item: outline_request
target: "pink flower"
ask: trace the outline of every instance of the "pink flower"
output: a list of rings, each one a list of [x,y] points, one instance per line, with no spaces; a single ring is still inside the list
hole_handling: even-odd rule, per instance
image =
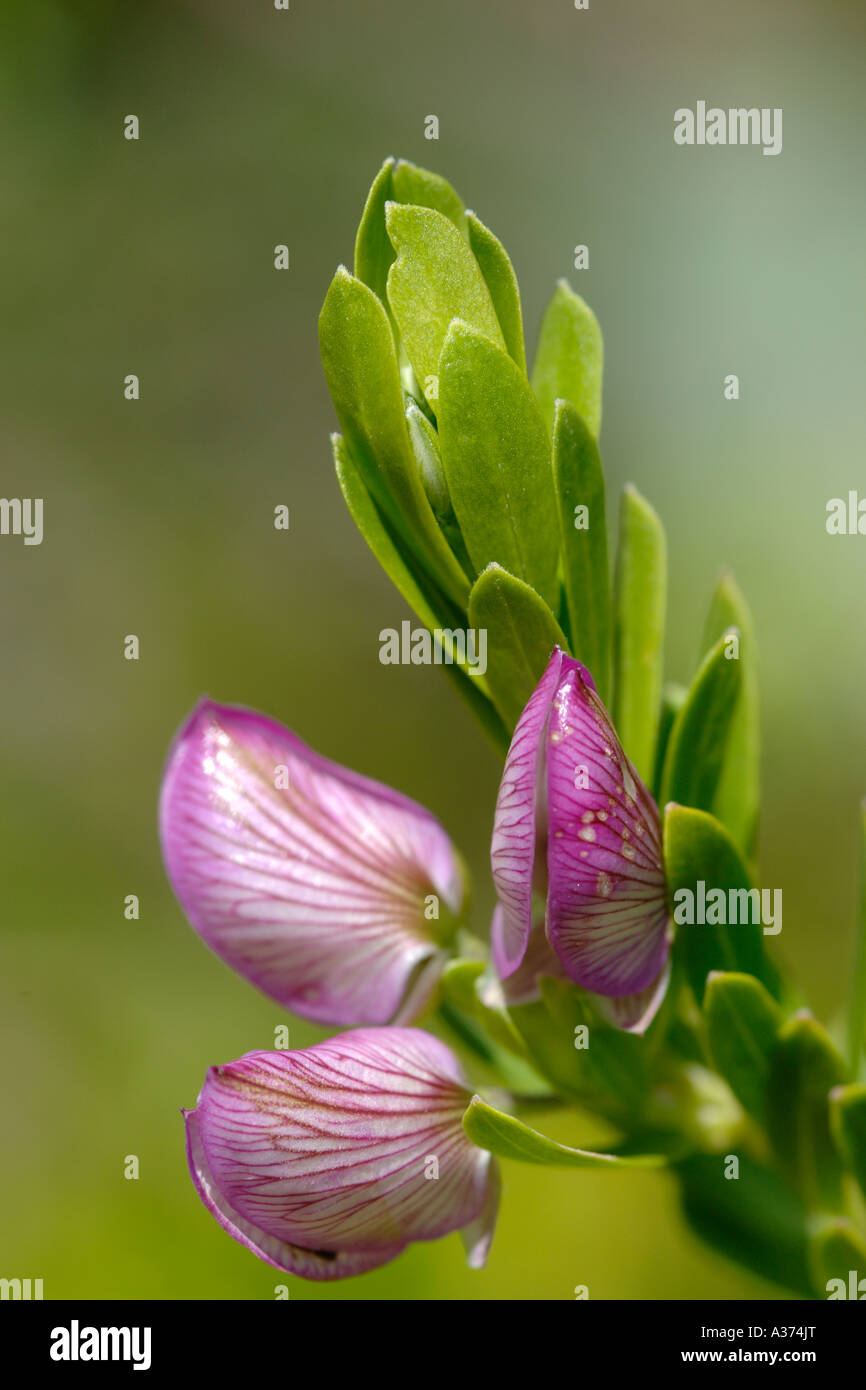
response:
[[[624,752],[587,669],[557,648],[517,724],[505,766],[497,802],[491,856],[500,909],[493,923],[493,955],[498,972],[505,979],[520,969],[530,945],[534,891],[546,899],[544,926],[547,942],[567,977],[598,997],[605,1014],[619,1026],[643,1032],[658,1008],[666,988],[671,934],[662,859],[661,830],[657,807]]]
[[[472,1267],[483,1265],[492,1237],[498,1198],[496,1161],[466,1137],[461,1120],[472,1096],[456,1058],[441,1041],[418,1029],[394,1028],[353,1030],[304,1050],[251,1053],[230,1064],[210,1069],[195,1110],[185,1112],[188,1159],[193,1180],[205,1206],[234,1238],[272,1266],[310,1279],[329,1280],[362,1273],[390,1261],[413,1241],[432,1240],[460,1228]]]
[[[464,883],[458,858],[445,831],[430,813],[407,797],[317,755],[283,725],[250,710],[201,701],[175,739],[164,777],[160,805],[160,832],[167,874],[191,925],[224,961],[286,1008],[315,1021],[341,1025],[417,1018],[432,993],[464,901]]]

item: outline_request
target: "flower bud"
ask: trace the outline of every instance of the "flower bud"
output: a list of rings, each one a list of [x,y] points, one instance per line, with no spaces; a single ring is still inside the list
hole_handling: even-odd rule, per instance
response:
[[[493,952],[498,971],[505,979],[520,968],[529,948],[533,919],[533,891],[546,897],[544,928],[549,945],[569,978],[607,1003],[605,1014],[619,1026],[643,1031],[664,997],[671,935],[662,858],[661,830],[657,806],[626,756],[587,669],[557,648],[517,725],[503,773],[497,805],[492,846],[493,874],[501,909],[494,919]]]

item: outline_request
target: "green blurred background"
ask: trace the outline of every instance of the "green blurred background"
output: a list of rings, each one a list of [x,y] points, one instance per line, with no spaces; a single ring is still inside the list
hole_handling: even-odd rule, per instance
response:
[[[24,0],[3,6],[0,29],[3,495],[45,497],[44,544],[0,539],[3,794],[0,1056],[3,1071],[0,1275],[44,1277],[46,1297],[270,1298],[280,1277],[226,1237],[199,1204],[185,1170],[179,1107],[193,1104],[207,1066],[271,1044],[283,1014],[210,955],[185,924],[162,874],[154,818],[162,761],[172,733],[201,691],[282,717],[318,750],[415,796],[443,819],[474,868],[479,928],[492,907],[487,854],[498,762],[439,671],[379,665],[378,632],[407,615],[344,512],[328,455],[333,416],[317,357],[316,315],[335,265],[349,259],[364,193],[386,153],[439,169],[508,246],[520,278],[530,346],[554,279],[567,274],[599,313],[606,339],[604,454],[612,490],[633,479],[667,523],[671,557],[669,675],[688,679],[717,570],[732,565],[753,606],[760,639],[765,721],[762,883],[784,888],[783,952],[828,1020],[844,999],[854,917],[857,801],[866,790],[864,539],[826,536],[825,501],[864,488],[864,12],[859,2],[623,0],[576,12],[570,0],[515,3],[295,0],[284,14],[266,0],[129,4]],[[777,1292],[707,1254],[682,1225],[667,1177],[544,1171],[507,1164],[501,1220],[487,1271],[467,1272],[457,1237],[412,1249],[391,1267],[337,1286],[291,1282],[292,1299],[569,1299],[585,1283],[592,1298],[767,1297]],[[784,108],[784,150],[677,148],[672,111],[698,101]],[[548,1124],[561,1139],[590,1139],[589,1123],[574,1115]],[[590,244],[591,270],[572,272],[573,246]],[[740,402],[721,396],[726,372],[741,376]],[[273,246],[290,245],[291,271],[273,270]],[[288,534],[271,526],[278,502],[292,509]],[[123,400],[123,377],[140,376],[141,401]],[[137,144],[121,138],[126,113],[142,122]],[[140,662],[122,659],[127,633],[140,636]],[[141,920],[123,919],[127,893],[141,896]],[[125,1155],[139,1155],[140,1180],[123,1179]],[[293,1020],[293,1046],[321,1035]],[[440,117],[438,144],[422,134],[429,113]]]

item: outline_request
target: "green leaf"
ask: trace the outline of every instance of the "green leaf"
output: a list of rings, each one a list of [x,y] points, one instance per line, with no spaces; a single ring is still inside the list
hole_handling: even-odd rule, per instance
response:
[[[667,578],[665,533],[655,512],[633,487],[626,487],[622,495],[615,592],[613,721],[625,750],[645,783],[652,777],[658,728],[662,673]]]
[[[437,525],[411,453],[393,338],[385,311],[371,290],[341,267],[332,281],[320,315],[319,332],[324,371],[340,423],[368,491],[397,533],[403,536],[417,559],[459,609],[465,609],[470,585]]]
[[[707,977],[712,970],[752,974],[770,986],[771,978],[763,957],[762,924],[751,920],[760,904],[742,897],[751,887],[748,871],[736,846],[726,829],[707,812],[672,804],[666,807],[663,839],[667,883],[676,925],[676,951],[684,963],[689,982],[699,1002],[703,999]],[[690,900],[684,894],[689,891],[697,918],[701,882],[706,892],[721,890],[725,893],[725,917],[732,902],[736,905],[736,916],[749,918],[748,922],[739,921],[734,925],[678,921]],[[731,892],[741,894],[732,900]]]
[[[413,399],[406,398],[406,419],[410,443],[419,471],[423,487],[437,522],[450,547],[470,580],[474,580],[475,576],[451,502],[436,430]]]
[[[647,1041],[614,1028],[593,1009],[588,999],[569,982],[542,976],[539,982],[542,1000],[510,1006],[509,1015],[523,1040],[534,1064],[556,1089],[580,1100],[614,1121],[627,1121],[630,1128],[649,1098]]]
[[[500,1157],[547,1166],[560,1166],[590,1169],[617,1168],[649,1168],[665,1166],[666,1160],[663,1155],[649,1154],[622,1157],[609,1153],[602,1153],[568,1147],[549,1139],[520,1121],[489,1106],[476,1095],[472,1100],[463,1117],[463,1128],[472,1142]]]
[[[766,1096],[771,1056],[783,1019],[781,1010],[760,982],[747,974],[713,972],[708,977],[704,1002],[710,1051],[716,1066],[746,1110],[763,1123],[766,1111]]]
[[[548,438],[533,395],[522,372],[503,350],[463,322],[454,322],[448,334],[439,364],[438,433],[452,504],[473,564],[479,574],[493,561],[533,587],[555,613],[558,606],[558,530]]]
[[[754,853],[760,797],[760,718],[755,637],[752,616],[743,596],[729,572],[721,576],[714,594],[704,633],[703,652],[709,651],[727,629],[736,628],[740,635],[738,664],[741,674],[739,693],[730,723],[724,760],[712,805],[708,807],[729,829],[733,837],[748,858]]]
[[[527,1056],[526,1048],[520,1035],[511,1021],[506,1007],[493,1007],[487,1000],[485,986],[490,977],[488,964],[483,961],[458,959],[449,962],[443,970],[440,983],[443,995],[460,1009],[477,1019],[496,1043],[523,1058]]]
[[[562,398],[571,401],[594,436],[598,436],[601,422],[603,347],[600,327],[593,312],[565,281],[560,280],[543,317],[531,380],[548,427],[552,430],[556,400]]]
[[[381,167],[369,191],[356,237],[354,256],[354,276],[368,286],[383,304],[387,307],[386,292],[387,274],[394,257],[394,252],[385,229],[385,205],[393,196],[393,173],[395,161],[389,157]]]
[[[460,615],[423,575],[415,570],[409,556],[402,551],[376,506],[366,487],[344,439],[335,433],[331,438],[338,481],[351,516],[378,562],[412,610],[431,631],[458,629],[461,620]],[[498,749],[507,749],[510,737],[491,704],[483,677],[469,675],[459,664],[444,664],[441,668],[454,683]]]
[[[468,323],[475,331],[504,350],[505,345],[489,290],[473,253],[451,220],[435,210],[390,202],[386,208],[386,227],[397,256],[388,273],[387,289],[388,299],[406,352],[420,386],[434,411],[438,412],[440,356],[451,322],[456,318]]]
[[[864,1048],[866,1044],[866,799],[860,804],[860,823],[859,904],[853,972],[852,976],[848,1022],[848,1048],[852,1073],[855,1079],[862,1075],[864,1060]]]
[[[462,200],[453,188],[442,176],[404,160],[399,160],[394,167],[393,178],[393,195],[395,200],[401,203],[423,207],[439,212],[450,220],[465,237],[467,233],[467,218]]]
[[[830,1094],[831,1128],[839,1152],[846,1166],[854,1175],[865,1198],[866,1196],[866,1084],[856,1083],[835,1088]]]
[[[470,593],[468,611],[470,628],[487,632],[487,683],[495,705],[506,727],[512,730],[541,678],[557,645],[567,650],[566,639],[550,610],[534,589],[494,563],[479,576]]]
[[[843,1062],[825,1031],[807,1011],[802,1010],[783,1025],[772,1056],[768,1087],[767,1130],[781,1166],[808,1205],[818,1208],[837,1205],[840,1195],[841,1164],[830,1131],[829,1095],[833,1089],[847,1079]]]
[[[501,242],[472,212],[467,212],[469,243],[489,290],[509,355],[525,373],[526,361],[521,303],[518,283],[511,261]]]
[[[663,803],[673,801],[705,811],[711,810],[720,779],[728,735],[740,692],[740,662],[725,655],[735,634],[728,634],[719,639],[700,667],[671,731],[663,770],[661,798]]]
[[[629,1110],[636,1113],[643,1109],[649,1090],[648,1051],[646,1039],[611,1026],[599,1014],[585,994],[577,991],[570,981],[541,976],[539,986],[543,1001],[554,1027],[563,1038],[567,1037],[585,1084],[596,1094],[607,1092]],[[585,1048],[577,1048],[578,1028],[588,1044]]]
[[[859,1278],[866,1269],[866,1245],[851,1222],[843,1218],[822,1221],[812,1236],[810,1250],[810,1262],[816,1294],[823,1297],[848,1298],[860,1298]],[[851,1271],[855,1272],[852,1291]]]
[[[572,651],[590,670],[603,703],[607,704],[609,695],[611,631],[611,604],[605,507],[605,482],[598,448],[593,436],[572,404],[564,400],[556,400],[553,434],[553,467],[558,510],[565,590],[567,599]]]
[[[666,752],[674,722],[685,701],[688,694],[687,688],[675,682],[668,682],[663,686],[661,698],[654,770],[651,788],[657,802],[661,801],[661,785]]]
[[[743,1154],[739,1155],[739,1176],[735,1179],[725,1177],[726,1159],[723,1155],[700,1154],[692,1155],[677,1166],[684,1211],[691,1226],[713,1249],[763,1277],[811,1298],[813,1283],[808,1260],[808,1214],[802,1203],[778,1177]]]

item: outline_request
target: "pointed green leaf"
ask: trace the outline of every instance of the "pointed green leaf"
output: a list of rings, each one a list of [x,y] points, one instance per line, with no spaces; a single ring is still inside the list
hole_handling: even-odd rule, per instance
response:
[[[556,399],[561,398],[571,401],[593,435],[598,437],[601,421],[603,347],[600,327],[592,310],[570,287],[565,280],[560,280],[543,317],[531,380],[548,427],[552,430]]]
[[[603,703],[607,704],[609,695],[611,628],[611,605],[605,505],[605,482],[598,448],[593,436],[576,410],[567,400],[557,400],[553,433],[553,464],[558,510],[565,590],[567,599],[572,651],[590,670]]]
[[[462,200],[450,184],[441,176],[405,160],[399,160],[394,167],[393,178],[393,197],[400,203],[428,208],[440,213],[449,219],[465,236],[467,232],[466,214]]]
[[[756,914],[760,917],[760,901],[746,896],[751,887],[748,871],[736,846],[725,828],[708,813],[670,803],[666,808],[663,832],[666,875],[676,930],[676,951],[684,963],[688,979],[699,1002],[703,999],[707,976],[713,971],[739,972],[756,976],[769,986],[771,982],[763,956],[762,924],[753,920]],[[685,919],[685,906],[691,901],[695,906],[695,918],[702,884],[706,893],[720,889],[725,895],[725,917],[733,900],[737,924],[690,923]]]
[[[631,1111],[639,1113],[645,1102],[649,1091],[648,1048],[643,1038],[611,1026],[601,1017],[585,993],[579,992],[570,981],[541,976],[539,983],[542,998],[554,1028],[560,1036],[568,1038],[586,1085],[596,1094],[609,1093]],[[586,1047],[576,1045],[585,1041]]]
[[[522,370],[526,372],[526,361],[521,303],[518,283],[510,258],[499,240],[472,212],[467,212],[469,242],[489,290],[509,355]]]
[[[380,565],[408,604],[425,625],[432,630],[439,625],[438,618],[388,531],[363,481],[358,468],[349,451],[346,441],[338,433],[331,436],[333,454],[338,481],[351,516]]]
[[[760,720],[755,635],[751,613],[731,574],[725,572],[720,579],[714,594],[704,633],[703,652],[708,651],[728,629],[736,628],[740,635],[738,664],[741,672],[740,687],[735,709],[731,719],[724,759],[712,806],[708,807],[729,829],[733,837],[748,858],[754,852],[760,796]]]
[[[667,576],[665,533],[655,512],[633,487],[626,487],[622,495],[614,606],[614,683],[613,720],[626,752],[645,783],[652,777],[658,728],[662,675]]]
[[[509,1006],[510,1018],[523,1039],[530,1057],[539,1070],[558,1090],[578,1099],[615,1121],[627,1119],[630,1127],[648,1098],[648,1049],[645,1040],[614,1028],[593,1009],[586,997],[569,982],[543,977],[539,981],[542,1000]]]
[[[702,663],[671,730],[662,779],[661,802],[673,801],[707,811],[711,809],[720,780],[728,736],[740,691],[740,661],[728,656],[736,633],[722,636]]]
[[[389,157],[381,167],[369,191],[356,237],[354,257],[354,276],[368,286],[387,308],[386,287],[388,270],[394,259],[394,252],[387,234],[385,224],[385,205],[393,196],[393,173],[395,161]]]
[[[557,645],[567,651],[567,642],[552,613],[534,589],[494,563],[479,576],[470,593],[468,613],[470,629],[487,632],[487,683],[495,705],[506,727],[512,730],[542,676]]]
[[[378,562],[412,610],[431,631],[459,629],[460,615],[421,573],[415,570],[411,560],[396,541],[366,488],[346,443],[339,435],[332,435],[332,443],[338,481],[351,516]],[[469,674],[460,664],[444,664],[441,668],[454,683],[498,749],[507,749],[510,738],[491,703],[483,677]]]
[[[866,1084],[858,1083],[837,1087],[831,1093],[831,1127],[838,1150],[846,1166],[854,1175],[865,1198],[866,1196]]]
[[[484,989],[490,980],[489,967],[485,961],[457,959],[448,963],[443,970],[440,983],[443,995],[466,1013],[476,1018],[495,1042],[521,1057],[527,1057],[526,1047],[520,1035],[511,1022],[503,1001],[495,1006],[489,1002],[492,991]]]
[[[765,1119],[767,1086],[772,1052],[783,1020],[782,1011],[760,982],[747,974],[714,972],[708,977],[704,1002],[709,1045],[714,1063],[746,1110],[761,1122]]]
[[[463,1127],[468,1137],[479,1146],[501,1157],[548,1166],[562,1166],[588,1169],[649,1168],[665,1166],[666,1160],[662,1154],[647,1154],[623,1157],[609,1153],[602,1153],[568,1147],[549,1139],[520,1121],[489,1106],[475,1095],[463,1117]]]
[[[685,702],[688,692],[687,688],[679,683],[669,682],[663,686],[661,699],[654,770],[651,788],[653,795],[657,802],[661,801],[661,787],[665,757],[674,722]]]
[[[448,333],[439,366],[438,435],[451,501],[472,562],[479,575],[492,561],[533,587],[555,613],[558,606],[558,531],[548,437],[525,376],[506,353],[463,322],[455,322]]]
[[[809,1257],[816,1294],[820,1297],[853,1298],[860,1299],[859,1279],[866,1270],[866,1244],[850,1221],[843,1218],[822,1220],[812,1234]],[[852,1289],[852,1270],[854,1275]]]
[[[841,1165],[830,1131],[830,1092],[847,1079],[844,1064],[824,1029],[805,1009],[783,1025],[773,1052],[768,1085],[767,1129],[781,1166],[809,1206],[821,1207],[839,1202]]]
[[[811,1298],[814,1284],[808,1262],[808,1214],[803,1204],[779,1177],[754,1162],[745,1154],[738,1154],[739,1170],[737,1179],[726,1177],[727,1158],[721,1154],[700,1154],[692,1155],[677,1166],[685,1215],[691,1226],[713,1249],[763,1277]]]
[[[437,412],[439,361],[450,324],[457,317],[504,351],[505,344],[487,285],[470,248],[450,219],[435,210],[390,202],[386,208],[386,227],[397,256],[388,273],[388,299],[406,352],[420,386],[433,410]]]
[[[414,555],[452,601],[463,610],[468,599],[468,581],[436,523],[420,479],[410,447],[393,339],[385,311],[371,290],[341,267],[332,281],[318,321],[324,371],[340,423],[366,487],[393,528],[405,538]]]
[[[866,1043],[866,799],[860,805],[859,905],[858,918],[855,930],[855,947],[848,1020],[848,1050],[852,1074],[856,1079],[863,1074]]]

